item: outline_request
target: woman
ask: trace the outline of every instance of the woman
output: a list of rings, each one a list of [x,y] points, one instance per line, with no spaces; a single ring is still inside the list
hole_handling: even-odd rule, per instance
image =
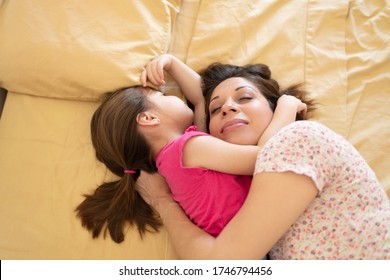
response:
[[[178,205],[172,198],[164,180],[156,175],[143,174],[139,190],[145,200],[158,211],[180,257],[186,259],[260,259],[269,252],[272,259],[390,259],[390,203],[374,173],[356,149],[343,138],[322,125],[309,121],[301,121],[288,125],[280,130],[268,140],[258,154],[254,176],[249,193],[243,206],[216,239],[191,223]],[[211,66],[202,73],[203,87],[208,110],[210,131],[223,132],[224,119],[226,115],[236,113],[238,109],[230,104],[236,88],[237,76],[240,71],[233,66],[217,64]],[[249,70],[246,74],[246,79],[250,79],[251,74]],[[233,130],[226,137],[237,132]]]

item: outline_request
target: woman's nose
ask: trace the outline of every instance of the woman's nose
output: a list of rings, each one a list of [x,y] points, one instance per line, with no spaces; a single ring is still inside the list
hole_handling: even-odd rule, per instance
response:
[[[230,99],[226,101],[222,107],[221,112],[222,110],[222,115],[224,116],[231,112],[235,113],[239,111],[239,107],[237,105],[233,100]]]

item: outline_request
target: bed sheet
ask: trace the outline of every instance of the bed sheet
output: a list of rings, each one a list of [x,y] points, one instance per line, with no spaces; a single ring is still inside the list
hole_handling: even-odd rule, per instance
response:
[[[82,200],[82,194],[92,191],[96,185],[115,178],[101,163],[97,161],[90,140],[89,123],[92,115],[99,103],[78,101],[62,100],[25,95],[9,92],[0,123],[0,195],[1,199],[0,208],[0,259],[171,259],[177,257],[169,244],[169,240],[164,228],[157,234],[147,234],[142,241],[136,229],[129,228],[124,243],[115,244],[109,237],[92,239],[91,234],[81,227],[80,221],[76,218],[74,209]]]

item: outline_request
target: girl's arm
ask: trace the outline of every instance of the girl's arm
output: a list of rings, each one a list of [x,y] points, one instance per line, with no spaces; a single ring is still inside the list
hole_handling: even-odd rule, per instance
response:
[[[197,136],[188,140],[184,147],[183,154],[183,164],[188,167],[195,167],[204,168],[230,174],[241,175],[253,175],[254,169],[259,148],[258,146],[248,145],[238,145],[227,142],[212,136]]]
[[[273,117],[271,122],[266,129],[259,140],[258,146],[262,146],[279,130],[283,127],[289,124],[294,122],[296,119],[296,113],[307,110],[307,105],[297,98],[293,96],[289,95],[282,95],[278,100]]]
[[[146,174],[146,177],[153,177],[139,187],[139,191],[143,198],[158,211],[176,250],[180,257],[186,259],[262,259],[267,253],[304,211],[317,194],[317,190],[313,182],[309,177],[290,172],[282,173],[260,173],[255,175],[247,199],[240,210],[216,239],[196,226],[191,222],[177,203],[173,200],[165,181],[161,176]]]
[[[169,54],[164,54],[157,57],[149,63],[147,65],[141,76],[141,82],[143,86],[146,86],[147,80],[156,85],[161,86],[165,85],[164,74],[164,70],[175,80],[186,98],[194,107],[194,117],[195,115],[194,123],[200,131],[206,131],[205,101],[201,89],[201,79],[199,75],[189,67],[177,58]]]
[[[281,128],[295,121],[297,112],[306,110],[306,104],[296,97],[289,95],[282,95],[279,99],[271,122],[259,140],[258,146],[242,145],[231,144],[216,138],[203,136],[190,139],[186,144],[184,148],[184,152],[183,161],[186,167],[201,167],[226,173],[241,175],[252,175],[259,147],[263,146],[267,140]]]

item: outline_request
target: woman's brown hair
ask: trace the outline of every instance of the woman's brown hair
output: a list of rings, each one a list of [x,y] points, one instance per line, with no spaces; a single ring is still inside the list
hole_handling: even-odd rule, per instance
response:
[[[161,223],[153,210],[142,198],[136,190],[136,182],[142,170],[152,174],[158,170],[151,155],[150,148],[145,138],[138,132],[136,119],[138,114],[147,110],[151,106],[147,98],[147,94],[150,89],[137,86],[120,90],[110,94],[107,97],[94,113],[91,122],[91,136],[97,159],[106,165],[111,172],[120,177],[118,181],[102,183],[92,194],[86,194],[83,202],[76,208],[77,216],[81,219],[82,225],[92,232],[93,238],[97,238],[103,229],[105,236],[108,229],[111,238],[118,243],[124,241],[124,228],[126,224],[137,225],[141,237],[147,231],[157,231]],[[123,170],[135,170],[135,174],[125,174]]]
[[[297,120],[301,120],[310,118],[315,108],[315,104],[313,100],[309,99],[307,93],[300,84],[291,86],[285,89],[281,89],[277,81],[271,78],[271,72],[268,66],[264,64],[250,64],[242,67],[228,64],[213,63],[199,73],[202,80],[202,89],[206,104],[207,127],[210,121],[209,106],[212,93],[219,84],[227,79],[237,77],[244,78],[253,83],[269,102],[270,108],[274,111],[276,107],[278,98],[285,94],[295,96],[303,102],[307,104],[307,112],[303,115],[297,114]]]

